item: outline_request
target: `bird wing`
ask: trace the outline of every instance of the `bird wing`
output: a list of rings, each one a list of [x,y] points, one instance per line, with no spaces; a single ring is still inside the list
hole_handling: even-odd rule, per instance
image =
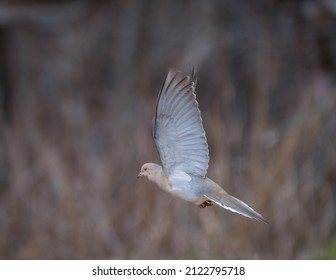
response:
[[[203,128],[201,116],[196,99],[195,90],[196,79],[193,70],[191,76],[183,76],[177,71],[170,69],[162,86],[157,101],[155,115],[153,121],[153,138],[160,156],[164,170],[170,175],[178,170],[186,173],[205,177],[208,168],[209,154],[205,132]]]

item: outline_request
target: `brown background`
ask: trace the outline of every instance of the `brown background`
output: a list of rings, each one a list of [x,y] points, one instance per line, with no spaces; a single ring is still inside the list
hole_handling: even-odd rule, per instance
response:
[[[336,214],[336,1],[219,0],[159,1],[154,0],[130,1],[0,1],[0,259],[215,259],[219,258],[250,259],[313,259],[318,251],[335,242]],[[269,227],[214,206],[201,210],[193,205],[173,198],[144,179],[135,179],[142,163],[159,161],[151,136],[151,122],[158,91],[169,67],[188,71],[193,64],[198,70],[198,99],[208,140],[211,160],[208,175],[232,194],[245,201],[270,221]]]

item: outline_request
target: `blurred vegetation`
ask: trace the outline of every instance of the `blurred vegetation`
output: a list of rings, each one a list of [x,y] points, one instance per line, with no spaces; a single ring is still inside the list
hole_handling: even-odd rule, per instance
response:
[[[314,255],[314,259],[323,260],[335,260],[336,258],[336,243],[334,242],[329,244],[328,245],[321,249]]]
[[[158,1],[151,0],[86,1],[14,1],[0,2],[0,259],[222,259],[309,259],[335,238],[336,218],[336,1],[325,0],[247,1],[214,0]],[[209,175],[229,192],[246,202],[268,219],[271,225],[266,226],[214,206],[202,210],[191,204],[170,197],[145,180],[135,180],[142,163],[159,161],[151,136],[151,123],[158,91],[169,67],[189,71],[191,64],[198,69],[197,95],[210,148]],[[320,258],[335,258],[335,254],[316,255]]]

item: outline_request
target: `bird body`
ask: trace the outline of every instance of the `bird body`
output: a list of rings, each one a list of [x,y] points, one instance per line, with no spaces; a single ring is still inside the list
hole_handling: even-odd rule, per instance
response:
[[[162,166],[154,163],[147,163],[142,166],[138,177],[145,176],[157,185],[163,190],[179,198],[193,203],[202,208],[212,205],[213,202],[224,208],[250,218],[258,220],[267,223],[267,222],[261,215],[246,204],[238,199],[230,195],[216,183],[206,176],[209,159],[209,155],[208,146],[195,93],[196,79],[194,72],[189,76],[183,76],[177,71],[170,69],[166,78],[161,88],[157,102],[156,109],[153,121],[153,138],[160,156]]]

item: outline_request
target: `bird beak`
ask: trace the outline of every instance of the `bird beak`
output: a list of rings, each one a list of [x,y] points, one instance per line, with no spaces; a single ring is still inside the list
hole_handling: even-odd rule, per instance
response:
[[[144,175],[141,171],[137,176],[137,178],[139,178],[143,176]]]

